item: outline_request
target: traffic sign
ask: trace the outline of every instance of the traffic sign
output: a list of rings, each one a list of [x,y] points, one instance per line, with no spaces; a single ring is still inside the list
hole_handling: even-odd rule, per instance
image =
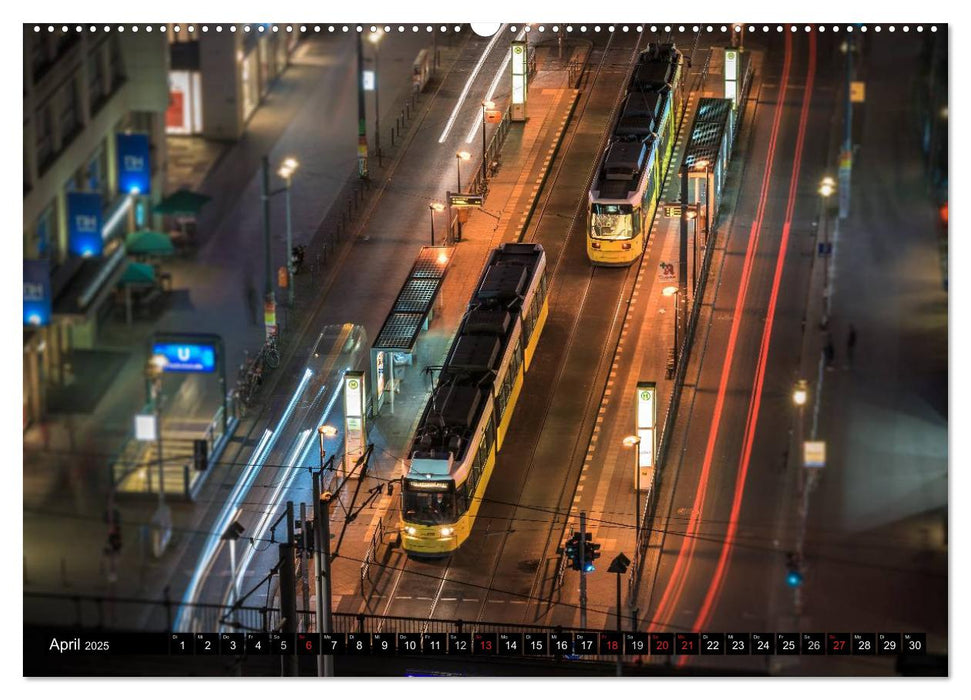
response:
[[[851,103],[861,103],[865,102],[865,82],[861,81],[851,81],[850,90],[850,95]]]
[[[825,441],[804,441],[804,466],[808,468],[820,468],[825,467],[826,455],[826,445]]]
[[[681,204],[663,204],[663,213],[665,217],[670,218],[679,218],[681,215]]]
[[[493,124],[502,122],[503,117],[503,113],[499,110],[485,110],[485,122]]]
[[[449,193],[448,196],[450,206],[456,208],[465,208],[469,207],[482,206],[485,198],[481,195],[467,194],[459,194]]]

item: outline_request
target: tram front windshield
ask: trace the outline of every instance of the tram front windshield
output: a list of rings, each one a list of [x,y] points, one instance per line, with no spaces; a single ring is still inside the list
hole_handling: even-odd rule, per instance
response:
[[[591,234],[593,238],[617,240],[628,240],[634,237],[635,233],[633,223],[633,217],[632,206],[628,204],[592,204],[592,211]]]
[[[427,525],[433,525],[454,522],[455,518],[454,507],[455,503],[454,494],[439,492],[426,492],[416,491],[405,488],[402,493],[403,499],[404,521]]]

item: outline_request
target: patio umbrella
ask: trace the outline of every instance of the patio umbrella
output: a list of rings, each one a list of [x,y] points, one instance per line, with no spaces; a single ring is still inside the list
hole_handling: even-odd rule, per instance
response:
[[[156,278],[154,266],[148,264],[130,261],[127,267],[120,278],[119,283],[125,285],[131,285],[135,284],[150,285],[155,284]]]
[[[128,254],[133,255],[147,255],[164,256],[173,255],[175,251],[174,246],[170,238],[164,233],[156,231],[138,231],[127,236],[126,241],[126,249]]]
[[[153,208],[153,212],[157,214],[170,215],[194,216],[198,214],[201,207],[211,200],[209,196],[183,188],[169,195]]]

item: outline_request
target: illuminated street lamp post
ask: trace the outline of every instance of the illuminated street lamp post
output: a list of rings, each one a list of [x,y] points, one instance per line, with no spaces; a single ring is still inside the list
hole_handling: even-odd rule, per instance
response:
[[[466,151],[461,151],[456,153],[457,165],[457,193],[462,193],[461,182],[461,162],[470,160],[471,154]]]
[[[674,364],[676,370],[678,361],[678,300],[678,288],[675,286],[668,286],[662,289],[662,295],[668,297],[674,297],[674,331],[673,352]]]
[[[380,167],[382,164],[382,155],[380,141],[379,110],[379,78],[378,74],[379,44],[384,34],[382,30],[378,29],[369,36],[369,40],[374,47],[375,64],[374,77],[375,107],[375,143]]]
[[[431,245],[434,246],[435,242],[434,216],[435,212],[440,212],[444,210],[444,204],[437,202],[433,202],[429,204],[431,231]]]
[[[461,151],[456,153],[457,171],[457,193],[462,194],[461,181],[461,161],[467,161],[471,158],[471,154],[466,151]],[[462,227],[461,212],[460,210],[457,226],[457,231],[456,240],[462,240]]]
[[[294,303],[294,289],[293,276],[295,272],[293,261],[293,248],[291,214],[291,199],[290,195],[291,181],[293,175],[299,167],[298,161],[292,157],[286,157],[277,172],[280,177],[284,179],[285,183],[286,219],[286,242],[287,266],[288,306],[292,307]]]
[[[802,461],[804,412],[804,408],[808,400],[808,385],[807,381],[799,378],[793,390],[792,397],[793,403],[796,407],[797,411],[796,426],[796,447],[798,458],[797,462],[800,468],[799,473],[799,479],[802,484],[803,476]]]
[[[330,492],[321,493],[326,451],[324,445],[324,439],[336,436],[337,429],[329,425],[323,425],[318,428],[320,470],[312,475],[314,502],[314,519],[315,523],[314,550],[316,581],[316,631],[327,633],[331,632],[331,612],[329,506]],[[318,655],[318,677],[330,677],[334,676],[333,656],[324,654],[322,646]]]
[[[711,215],[710,208],[711,195],[710,188],[710,179],[711,173],[710,162],[705,158],[694,163],[693,167],[698,170],[704,170],[705,174],[705,224],[704,228],[705,240],[706,247],[710,231],[710,219]]]
[[[330,425],[323,425],[318,428],[319,444],[319,452],[320,468],[323,469],[325,460],[326,453],[324,443],[325,438],[331,438],[337,436],[337,429]]]
[[[820,216],[823,233],[822,237],[824,252],[824,281],[823,285],[824,295],[823,323],[824,327],[828,324],[829,308],[829,261],[830,257],[829,244],[829,235],[827,223],[828,219],[829,197],[836,191],[836,183],[832,177],[827,176],[822,179],[818,191],[821,198],[821,207],[822,211]]]
[[[164,356],[157,353],[148,359],[145,369],[145,374],[150,383],[150,396],[153,406],[155,415],[158,465],[158,506],[155,514],[152,519],[154,541],[153,548],[156,557],[160,557],[166,548],[171,532],[171,517],[169,509],[165,503],[161,405],[162,401],[162,377],[169,360]]]
[[[634,564],[636,570],[641,546],[641,486],[640,481],[641,471],[639,447],[641,440],[639,436],[634,435],[623,438],[623,444],[625,448],[633,448],[635,472],[635,541]]]
[[[495,103],[489,99],[481,103],[482,105],[482,180],[484,184],[487,177],[486,150],[487,148],[486,139],[486,111],[494,109]]]
[[[697,249],[697,221],[698,213],[695,209],[691,209],[686,214],[688,220],[692,225],[692,274],[691,278],[692,300],[696,292],[697,273],[696,269]]]

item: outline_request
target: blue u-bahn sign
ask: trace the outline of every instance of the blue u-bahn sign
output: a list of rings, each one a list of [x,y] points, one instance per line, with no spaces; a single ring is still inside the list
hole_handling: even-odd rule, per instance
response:
[[[214,345],[195,343],[169,343],[155,342],[152,347],[152,354],[166,357],[167,363],[163,371],[170,372],[214,372],[216,367],[216,349]]]
[[[149,138],[147,134],[137,133],[135,134],[117,134],[118,185],[120,194],[150,195],[151,185],[151,176],[149,146]]]

